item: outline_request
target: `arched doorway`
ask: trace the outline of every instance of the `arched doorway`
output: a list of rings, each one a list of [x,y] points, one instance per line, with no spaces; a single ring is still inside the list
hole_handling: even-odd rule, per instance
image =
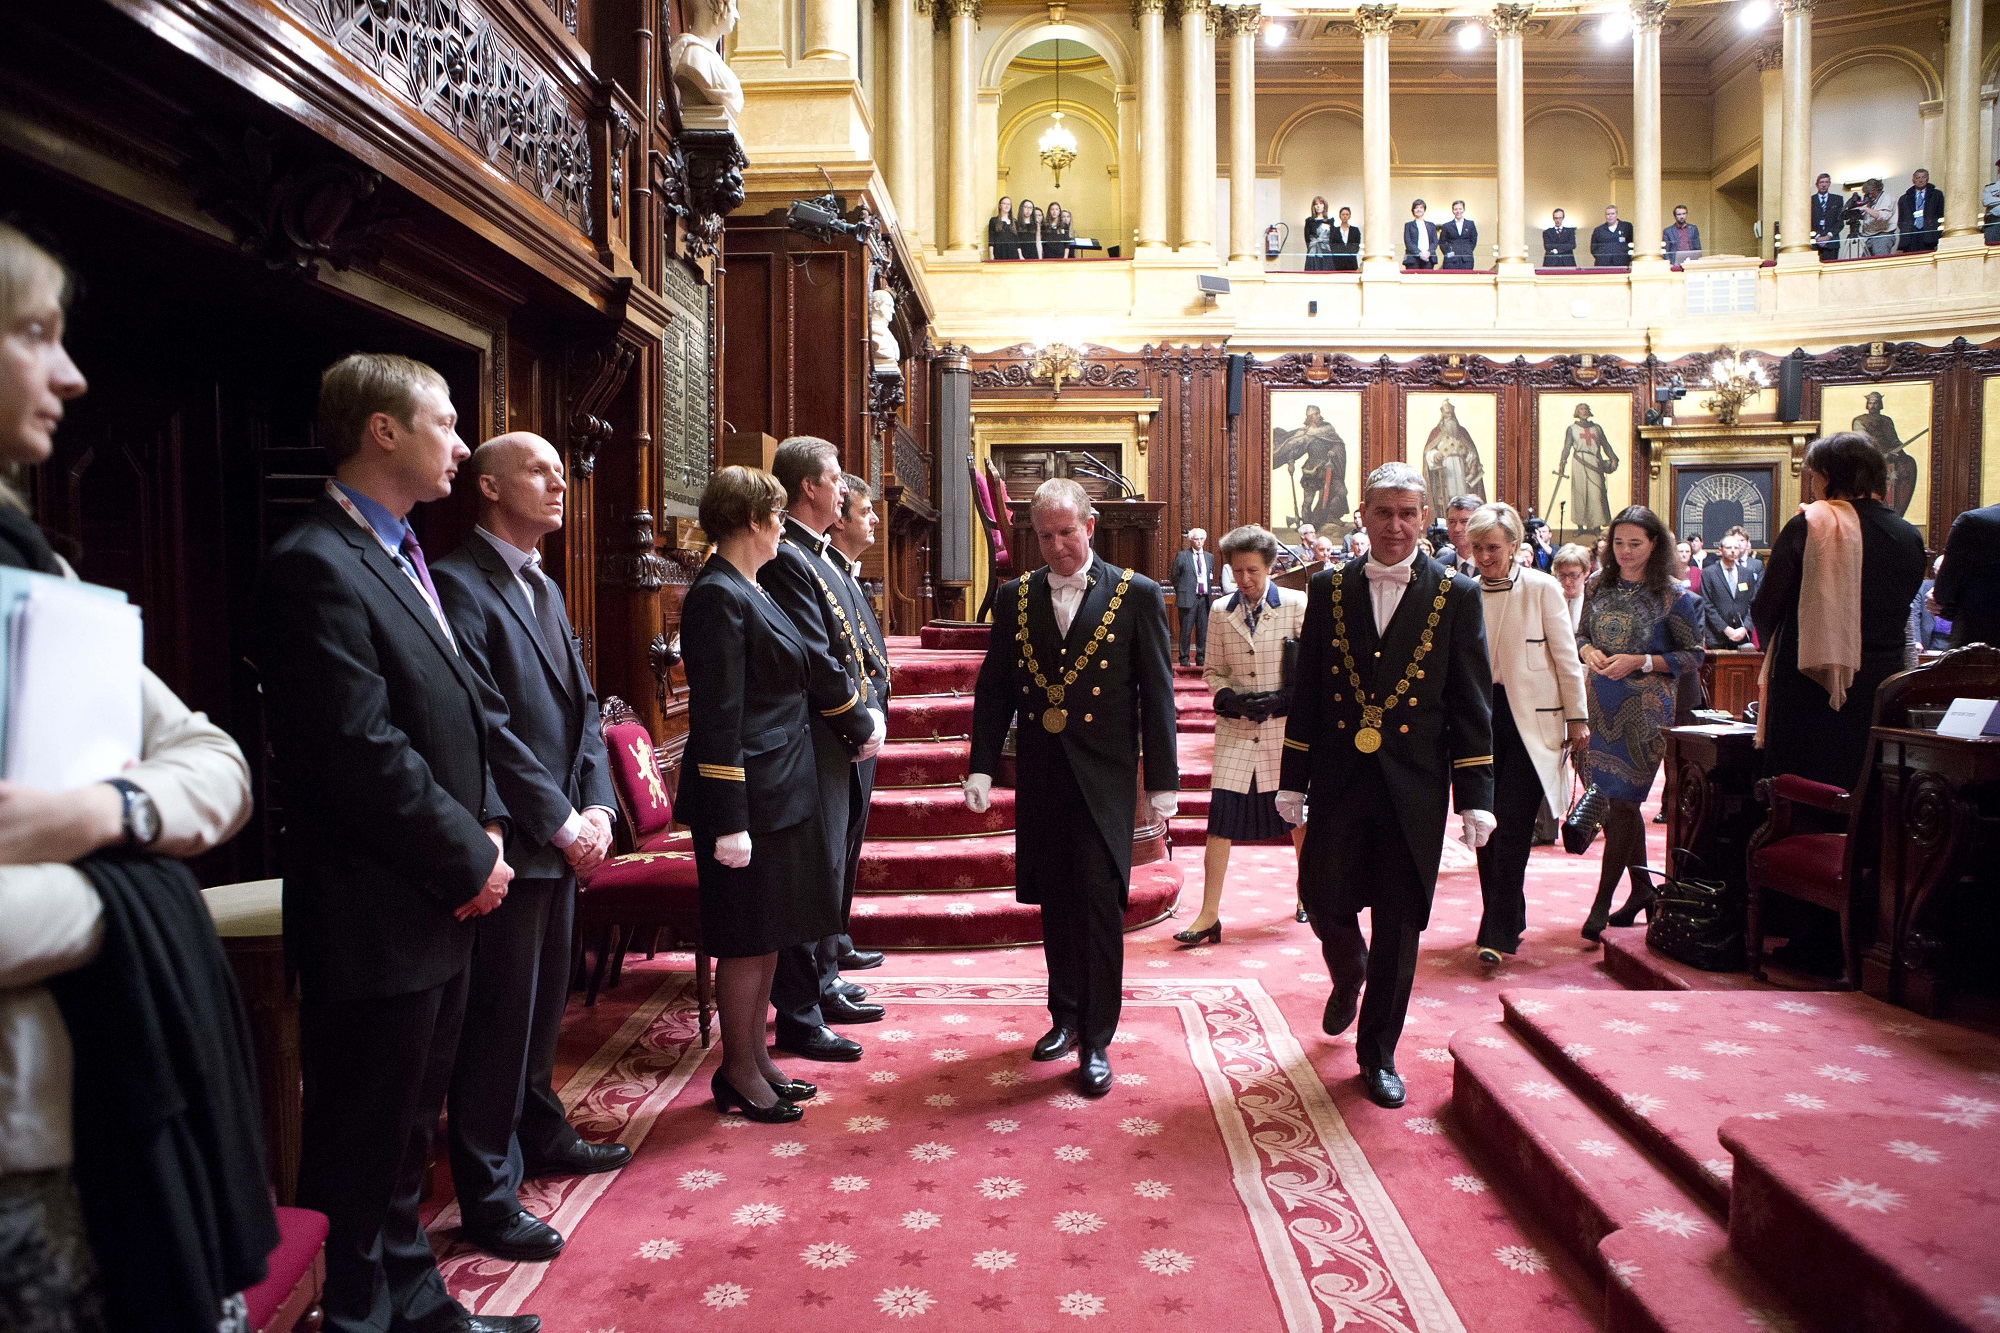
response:
[[[1120,92],[1112,64],[1092,46],[1068,35],[1044,37],[1027,45],[1011,58],[1001,76],[996,133],[996,193],[1033,201],[1045,211],[1052,200],[1070,210],[1076,235],[1098,238],[1106,247],[1120,245],[1128,230],[1126,192],[1120,167]],[[1040,141],[1061,111],[1061,124],[1077,139],[1075,161],[1057,176],[1040,158]]]

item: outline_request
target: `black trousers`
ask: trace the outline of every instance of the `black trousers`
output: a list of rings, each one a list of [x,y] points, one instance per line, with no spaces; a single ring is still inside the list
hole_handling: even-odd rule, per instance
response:
[[[1357,907],[1334,905],[1335,885],[1301,876],[1299,889],[1336,992],[1363,987],[1355,1048],[1360,1066],[1391,1070],[1413,985],[1428,898],[1389,794],[1381,781],[1361,781],[1344,790],[1336,807],[1320,817],[1331,820],[1328,864],[1353,866],[1369,880],[1370,936],[1363,937]],[[1349,904],[1354,896],[1340,895]]]
[[[824,1021],[819,1002],[842,984],[837,959],[852,948],[851,936],[844,931],[779,950],[773,981],[772,1002],[780,1033],[795,1033],[818,1028]],[[850,764],[846,819],[841,921],[844,928],[850,917],[877,762],[873,759],[858,765]]]
[[[1067,761],[1059,759],[1045,775],[1056,789],[1063,809],[1074,811],[1078,836],[1071,841],[1072,871],[1059,886],[1043,888],[1041,906],[1044,952],[1048,978],[1048,1006],[1053,1025],[1073,1029],[1086,1049],[1105,1049],[1115,1033],[1122,1006],[1123,902],[1129,884],[1091,820],[1081,789]],[[1043,829],[1038,836],[1062,836],[1060,832]]]
[[[1179,628],[1178,661],[1184,665],[1190,664],[1189,647],[1191,637],[1195,646],[1194,663],[1205,663],[1207,634],[1211,600],[1208,596],[1197,594],[1186,604],[1179,607]]]
[[[478,920],[465,1015],[448,1096],[448,1151],[456,1198],[469,1224],[497,1225],[520,1209],[519,1192],[527,1162],[546,1161],[578,1139],[552,1086],[557,1043],[568,989],[575,890],[573,875],[556,879],[515,879],[502,906]]]
[[[1483,909],[1477,944],[1504,953],[1516,953],[1525,927],[1525,874],[1538,815],[1547,807],[1541,779],[1518,731],[1504,688],[1494,685],[1492,727],[1495,768],[1496,829],[1477,854]]]
[[[298,1198],[301,1205],[329,1216],[323,1308],[327,1333],[430,1333],[457,1327],[468,1315],[447,1292],[418,1214],[432,1136],[449,1086],[470,976],[469,968],[436,987],[388,997],[317,1001],[309,991],[302,999],[300,1018],[304,1111]]]
[[[873,758],[854,766],[857,783],[850,808],[847,833],[847,857],[841,909],[842,932],[821,939],[815,949],[822,995],[829,993],[842,983],[837,963],[841,956],[854,950],[851,934],[847,930],[858,880],[858,870],[878,760]]]

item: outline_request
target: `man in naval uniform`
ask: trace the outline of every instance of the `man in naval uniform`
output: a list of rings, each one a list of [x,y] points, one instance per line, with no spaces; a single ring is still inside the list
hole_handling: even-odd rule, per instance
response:
[[[1316,575],[1309,586],[1276,804],[1290,824],[1306,823],[1298,893],[1318,938],[1334,985],[1322,1018],[1325,1032],[1337,1036],[1359,1017],[1356,1048],[1365,1094],[1382,1107],[1402,1106],[1406,1095],[1393,1061],[1415,975],[1420,933],[1428,923],[1451,795],[1461,813],[1464,841],[1476,851],[1495,828],[1490,712],[1492,687],[1479,585],[1423,554],[1416,545],[1430,518],[1424,478],[1408,463],[1391,462],[1371,472],[1364,487],[1362,514],[1371,554]],[[1357,923],[1361,907],[1371,910],[1372,948]]]
[[[1050,1062],[1080,1049],[1079,1090],[1102,1096],[1112,1083],[1107,1053],[1121,1009],[1123,912],[1128,899],[1139,768],[1153,813],[1164,821],[1177,809],[1176,719],[1164,598],[1158,583],[1092,556],[1095,511],[1081,485],[1060,477],[1043,483],[1034,494],[1030,516],[1046,567],[999,588],[988,651],[977,680],[966,806],[984,812],[1010,725],[1016,721],[1016,885],[1018,901],[1041,906],[1052,1029],[1034,1045],[1033,1059]]]

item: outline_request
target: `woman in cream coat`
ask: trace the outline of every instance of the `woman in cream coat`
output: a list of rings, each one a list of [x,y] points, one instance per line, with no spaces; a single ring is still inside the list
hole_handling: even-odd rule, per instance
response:
[[[1289,697],[1281,693],[1284,643],[1300,633],[1306,604],[1304,593],[1279,588],[1268,579],[1280,551],[1275,536],[1263,528],[1248,524],[1225,535],[1218,550],[1236,589],[1211,616],[1204,681],[1215,692],[1216,726],[1202,909],[1191,927],[1173,937],[1183,944],[1220,943],[1219,905],[1232,841],[1293,837],[1295,848],[1304,831],[1285,824],[1275,806]]]
[[[1523,520],[1509,504],[1492,502],[1477,510],[1466,527],[1466,543],[1480,576],[1488,650],[1494,679],[1493,742],[1497,828],[1477,856],[1484,907],[1478,939],[1478,957],[1490,966],[1516,951],[1525,928],[1524,878],[1537,812],[1546,807],[1560,819],[1565,803],[1564,750],[1580,750],[1588,741],[1585,681],[1563,588],[1556,578],[1516,563],[1513,557],[1523,538]]]

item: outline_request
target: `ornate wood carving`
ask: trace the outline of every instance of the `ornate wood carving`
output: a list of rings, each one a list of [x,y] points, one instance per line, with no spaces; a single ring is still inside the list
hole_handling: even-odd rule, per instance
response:
[[[1128,364],[1112,364],[1106,360],[1092,360],[1093,353],[1117,355],[1112,349],[1086,343],[1080,350],[1084,359],[1075,376],[1066,382],[1070,388],[1140,390],[1141,382],[1138,368]],[[1028,364],[1032,349],[1024,342],[988,355],[1012,358],[1006,364],[985,366],[973,371],[972,386],[973,391],[1003,389],[1029,389],[1041,386],[1029,373]]]
[[[323,259],[337,269],[380,259],[382,242],[405,221],[383,193],[381,174],[343,159],[298,155],[276,136],[254,127],[233,131],[207,126],[197,131],[197,141],[182,165],[182,174],[195,191],[196,204],[231,230],[241,251],[275,272],[306,277]]]
[[[600,584],[630,591],[656,593],[669,582],[670,564],[655,550],[654,517],[650,511],[642,509],[629,514],[625,520],[626,534],[622,547],[606,555],[599,563]]]
[[[1274,388],[1317,387],[1363,387],[1376,382],[1379,376],[1378,363],[1360,361],[1345,354],[1316,353],[1290,353],[1268,360],[1255,361],[1246,367],[1246,375],[1256,382]]]
[[[591,165],[585,114],[550,75],[498,28],[489,15],[471,0],[279,0],[285,7],[493,166],[589,235],[592,229],[588,206]],[[544,0],[573,10],[575,0]]]
[[[578,22],[578,9],[577,0],[541,0],[544,5],[565,28],[571,35],[576,35]]]
[[[675,644],[670,644],[664,635],[655,635],[648,647],[648,662],[655,681],[656,700],[661,707],[665,707],[669,686],[669,680],[673,667],[681,661],[681,655],[678,650],[678,635],[675,636]]]
[[[600,415],[621,390],[636,356],[636,349],[615,337],[596,344],[583,344],[570,348],[567,370],[571,389],[570,410],[567,422],[570,468],[577,475],[587,479],[593,474],[599,450],[609,443],[615,428]]]
[[[697,258],[716,253],[725,216],[741,204],[746,196],[742,173],[749,163],[736,133],[719,129],[687,129],[680,136],[680,150],[686,162],[685,187],[690,254]]]

